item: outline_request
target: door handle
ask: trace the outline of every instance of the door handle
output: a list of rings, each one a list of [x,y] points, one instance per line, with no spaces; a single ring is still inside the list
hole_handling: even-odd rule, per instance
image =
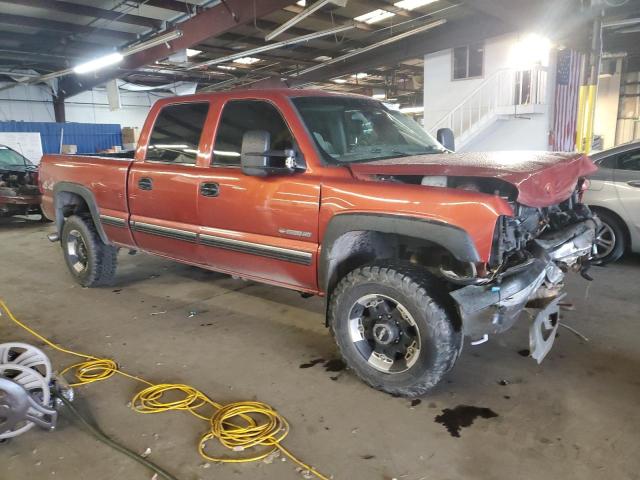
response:
[[[633,187],[640,188],[640,180],[634,180],[627,182],[628,185]]]
[[[147,177],[142,177],[144,178],[140,178],[138,182],[138,186],[140,190],[152,190],[153,186],[153,182],[152,179]]]
[[[202,196],[209,197],[217,197],[219,194],[219,184],[217,183],[201,183],[200,186],[200,193]]]

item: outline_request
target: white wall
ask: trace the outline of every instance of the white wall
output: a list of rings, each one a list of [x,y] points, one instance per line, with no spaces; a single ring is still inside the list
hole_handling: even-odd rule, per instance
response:
[[[110,110],[107,102],[106,91],[102,89],[97,89],[85,92],[65,100],[66,122],[96,123],[116,123],[124,126],[141,128],[150,108],[156,100],[169,95],[152,92],[134,92],[120,91],[122,108],[115,111]],[[30,85],[32,86],[19,86],[6,90],[0,91],[0,121],[22,121],[55,122],[52,100],[49,89],[43,86]]]
[[[512,67],[513,57],[512,48],[519,38],[519,34],[509,34],[485,40],[484,73],[483,78],[456,80],[452,80],[452,49],[442,51],[427,55],[424,59],[424,85],[425,127],[428,131],[458,105],[489,77],[499,70]],[[542,113],[529,114],[518,117],[499,120],[481,132],[462,149],[467,151],[508,150],[548,150],[548,133],[551,128],[552,114],[552,103],[555,81],[555,59],[552,55],[548,66],[547,89],[547,106]]]
[[[594,134],[602,136],[603,142],[603,149],[609,148],[615,146],[616,129],[619,105],[622,62],[620,59],[615,62],[615,71],[611,74],[604,74],[599,77],[598,84],[594,122]]]

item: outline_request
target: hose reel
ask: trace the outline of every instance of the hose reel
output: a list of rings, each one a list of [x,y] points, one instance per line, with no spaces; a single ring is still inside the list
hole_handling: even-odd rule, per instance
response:
[[[31,429],[36,425],[42,428],[50,430],[55,428],[57,417],[52,393],[53,385],[51,363],[45,354],[37,348],[25,343],[12,342],[0,344],[0,441],[15,437]]]

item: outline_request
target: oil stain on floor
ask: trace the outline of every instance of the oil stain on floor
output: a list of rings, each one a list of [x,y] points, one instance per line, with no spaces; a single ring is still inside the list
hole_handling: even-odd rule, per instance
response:
[[[459,405],[452,409],[444,408],[442,414],[435,417],[435,422],[443,425],[453,437],[460,437],[460,432],[462,428],[471,426],[477,417],[486,419],[498,417],[498,414],[488,408],[464,405]]]

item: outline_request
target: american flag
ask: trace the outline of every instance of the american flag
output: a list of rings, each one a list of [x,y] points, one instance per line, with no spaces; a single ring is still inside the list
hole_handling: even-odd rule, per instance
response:
[[[564,49],[558,53],[557,65],[554,122],[552,147],[554,151],[562,151],[569,152],[575,150],[576,126],[578,103],[578,91],[580,83],[580,70],[583,58],[583,54],[570,49]]]

